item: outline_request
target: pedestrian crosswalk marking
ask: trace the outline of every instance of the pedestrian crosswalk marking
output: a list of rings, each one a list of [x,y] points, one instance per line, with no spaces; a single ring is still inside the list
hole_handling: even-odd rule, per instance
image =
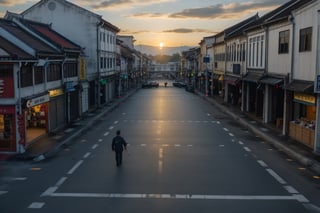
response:
[[[45,196],[58,197],[67,197],[76,198],[74,197],[83,198],[105,198],[134,199],[168,199],[203,200],[255,200],[268,201],[272,200],[281,201],[285,201],[294,200],[299,202],[304,203],[308,202],[306,198],[301,194],[283,195],[212,195],[206,194],[208,195],[192,194],[142,194],[134,193],[130,194],[112,193],[52,193]]]
[[[126,122],[130,122],[134,123],[132,122],[145,123],[166,123],[164,122],[169,123],[189,123],[204,124],[202,123],[207,124],[211,122],[213,124],[220,124],[220,122],[219,121],[211,120],[213,121],[203,120],[151,120],[145,119],[147,120],[123,120],[123,122],[128,123]]]

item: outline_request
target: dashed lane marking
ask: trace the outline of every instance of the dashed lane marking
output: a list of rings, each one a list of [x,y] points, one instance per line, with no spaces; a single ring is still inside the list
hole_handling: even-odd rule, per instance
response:
[[[257,161],[262,167],[267,168],[268,166],[264,161],[260,160]]]
[[[119,122],[120,121],[115,121],[114,124],[118,124]]]
[[[109,134],[109,132],[107,132],[103,134],[105,135],[103,136],[108,136]]]
[[[67,177],[61,177],[59,181],[57,182],[55,186],[59,187],[60,186],[67,180]]]
[[[99,145],[98,144],[94,144],[92,147],[92,149],[96,149]]]
[[[28,208],[35,209],[40,209],[46,204],[42,202],[33,202],[35,203],[31,203]]]
[[[87,153],[83,156],[83,158],[87,158],[92,154],[89,152]]]
[[[284,187],[289,193],[294,194],[298,194],[299,193],[294,187],[290,186],[284,186]]]
[[[234,134],[230,133],[229,132],[229,136],[234,137]]]
[[[7,191],[0,191],[0,195],[4,195],[5,194],[9,192]]]
[[[11,178],[11,180],[16,181],[22,181],[27,180],[27,177],[13,177],[15,178]]]
[[[247,147],[243,147],[245,151],[250,152],[252,152],[250,151],[252,150]]]
[[[280,184],[286,184],[286,181],[283,179],[275,172],[271,169],[266,169],[267,172],[269,172],[269,174],[275,178]]]
[[[70,170],[69,170],[67,174],[71,175],[72,174],[76,171],[76,170],[83,162],[83,160],[78,161]]]
[[[111,130],[115,127],[111,126],[110,125],[109,130]]]

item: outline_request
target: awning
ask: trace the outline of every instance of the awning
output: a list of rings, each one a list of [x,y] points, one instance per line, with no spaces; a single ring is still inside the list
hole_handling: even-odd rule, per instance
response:
[[[272,85],[275,86],[273,85],[281,84],[283,81],[283,79],[270,77],[264,77],[264,78],[260,80],[260,83]]]
[[[240,80],[239,78],[231,76],[225,76],[225,78],[224,79],[227,84],[230,84],[236,86]]]
[[[248,82],[257,83],[258,83],[259,80],[263,77],[264,73],[253,72],[249,72],[245,75],[247,76],[244,76],[243,80]]]
[[[314,84],[313,82],[303,81],[293,80],[293,81],[285,86],[285,89],[290,91],[299,92],[313,92],[314,88]]]

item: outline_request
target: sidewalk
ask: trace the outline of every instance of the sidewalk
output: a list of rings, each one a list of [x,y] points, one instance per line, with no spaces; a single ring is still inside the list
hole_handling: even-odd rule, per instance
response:
[[[320,155],[315,154],[311,149],[303,145],[287,136],[282,135],[281,131],[270,125],[264,124],[259,120],[242,111],[237,107],[225,103],[221,100],[217,98],[211,97],[207,97],[203,94],[197,91],[195,93],[218,108],[223,112],[231,116],[235,120],[244,126],[257,135],[270,143],[285,153],[292,158],[296,160],[306,167],[310,169],[320,175]]]
[[[40,161],[52,157],[64,147],[69,144],[73,142],[75,138],[82,134],[90,128],[96,121],[109,112],[113,110],[123,102],[129,97],[137,91],[137,89],[133,89],[128,92],[123,97],[116,99],[109,103],[95,110],[84,115],[79,119],[75,121],[64,129],[51,135],[46,135],[31,144],[27,147],[25,152],[21,154],[16,154],[10,155],[6,157],[4,156],[0,157],[0,160],[27,160]]]

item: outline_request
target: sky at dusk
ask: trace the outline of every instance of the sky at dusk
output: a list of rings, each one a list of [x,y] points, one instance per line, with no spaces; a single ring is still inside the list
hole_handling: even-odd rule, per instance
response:
[[[240,0],[236,1],[226,0],[128,0],[68,0],[71,2],[102,16],[107,21],[121,29],[120,35],[133,35],[136,41],[135,45],[143,44],[146,45],[159,46],[160,42],[165,46],[197,46],[204,36],[211,36],[257,13],[261,16],[262,15],[288,1],[289,0]],[[3,17],[7,11],[19,13],[27,9],[38,2],[37,0],[0,0],[0,17]]]

